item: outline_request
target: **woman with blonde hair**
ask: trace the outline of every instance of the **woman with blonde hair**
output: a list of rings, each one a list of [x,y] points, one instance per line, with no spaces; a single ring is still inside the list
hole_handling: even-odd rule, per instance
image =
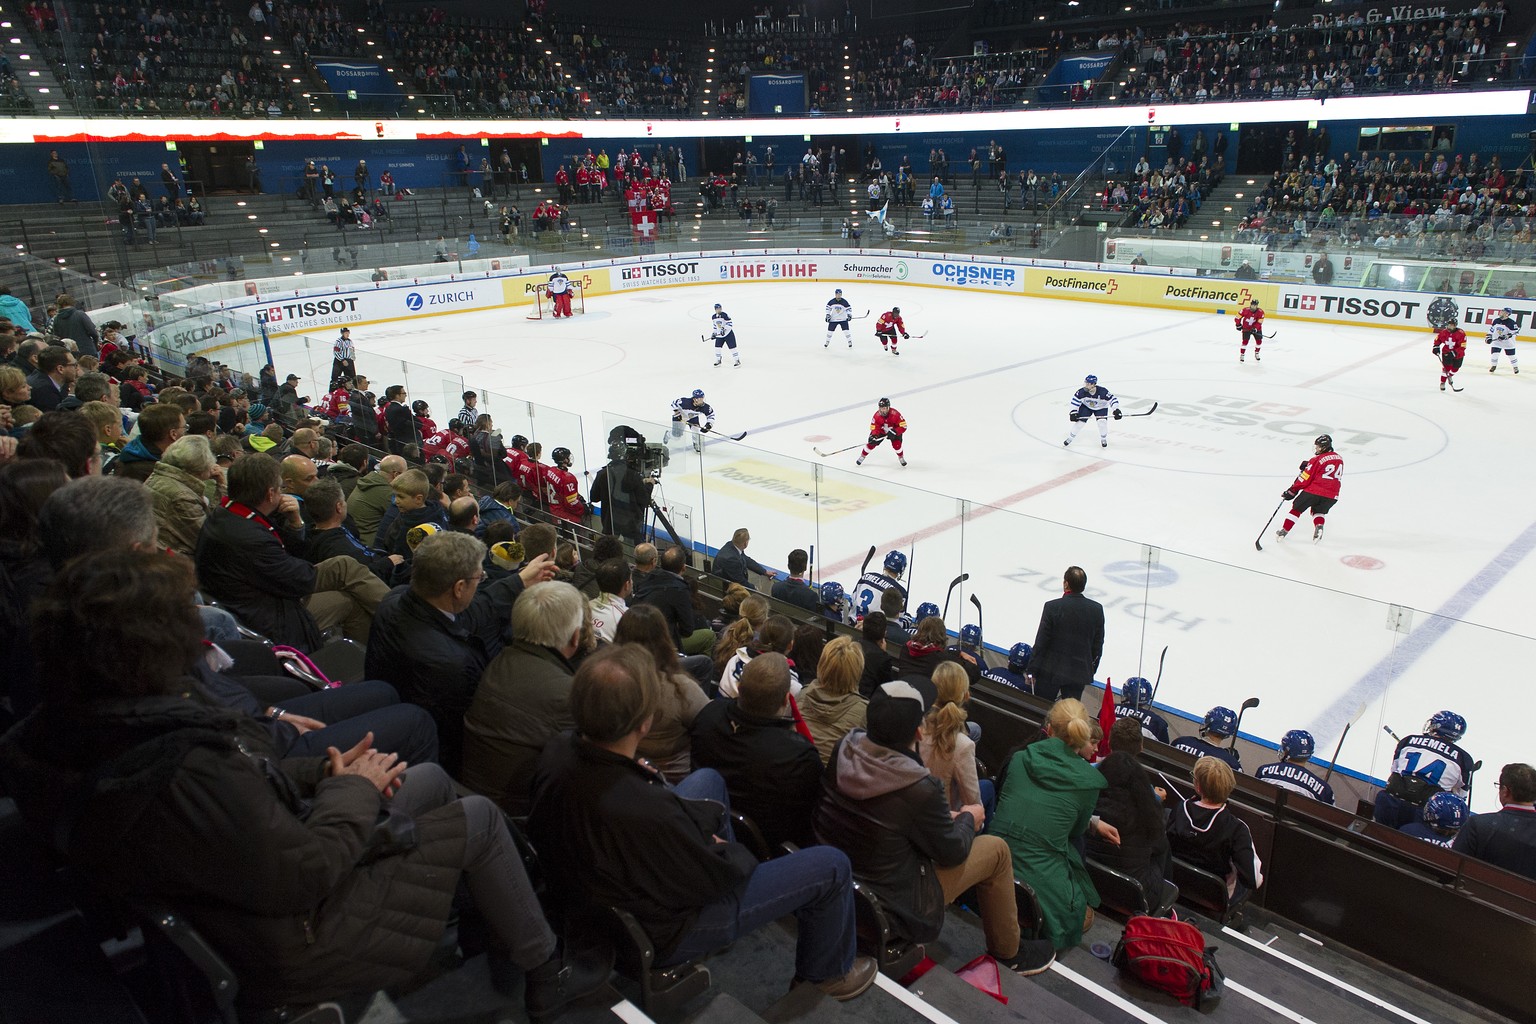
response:
[[[770,607],[767,600],[748,591],[743,594],[736,610],[737,616],[722,632],[713,652],[714,666],[717,675],[724,672],[726,667],[739,649],[746,646],[768,618]]]
[[[816,667],[816,681],[805,688],[797,698],[801,712],[808,726],[823,763],[827,762],[838,741],[851,730],[865,727],[868,701],[858,693],[858,685],[863,672],[864,656],[859,644],[853,637],[843,636],[833,640],[823,648]]]
[[[983,794],[976,763],[975,744],[967,729],[967,714],[964,707],[969,698],[969,679],[964,669],[955,662],[943,662],[935,667],[931,677],[937,694],[934,704],[925,717],[919,751],[923,762],[932,776],[944,785],[951,810],[959,811],[963,806],[981,804],[991,816],[996,795],[987,784],[988,793]]]
[[[1092,921],[1092,909],[1100,900],[1079,852],[1079,841],[1089,829],[1098,794],[1107,784],[1102,774],[1087,763],[1080,753],[1091,737],[1091,718],[1080,701],[1068,697],[1052,704],[1042,739],[1013,753],[1000,786],[997,809],[988,831],[1005,839],[1012,853],[1015,876],[1034,887],[1042,914],[1041,935],[1061,951],[1077,945]]]

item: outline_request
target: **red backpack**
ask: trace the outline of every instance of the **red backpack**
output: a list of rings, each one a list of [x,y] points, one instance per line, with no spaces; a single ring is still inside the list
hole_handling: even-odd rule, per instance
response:
[[[1187,922],[1143,915],[1130,917],[1112,956],[1112,963],[1145,984],[1170,994],[1184,1004],[1198,1009],[1204,1001],[1213,1001],[1221,997],[1225,977],[1214,959],[1215,947],[1208,948],[1200,929]]]

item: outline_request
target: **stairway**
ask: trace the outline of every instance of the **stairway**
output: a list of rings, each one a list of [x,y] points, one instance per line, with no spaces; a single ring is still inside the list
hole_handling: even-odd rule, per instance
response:
[[[68,97],[51,61],[36,37],[29,20],[14,13],[10,19],[11,28],[4,30],[5,51],[10,59],[13,71],[20,80],[31,109],[19,109],[9,104],[2,109],[31,116],[46,117],[69,116],[77,112],[73,101]],[[19,39],[20,43],[12,43],[11,39]]]

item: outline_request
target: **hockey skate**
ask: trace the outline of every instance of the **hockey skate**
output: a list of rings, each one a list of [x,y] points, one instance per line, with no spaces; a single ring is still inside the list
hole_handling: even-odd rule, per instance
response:
[[[1245,350],[1242,352],[1240,352],[1240,362],[1245,362],[1246,354]]]
[[[735,368],[740,368],[742,364],[739,358],[735,359],[733,364]]]
[[[828,337],[824,343],[824,348],[828,348],[830,344],[830,337]]]
[[[1443,379],[1440,383],[1440,389],[1442,392],[1446,390],[1446,384]]]
[[[1518,375],[1520,371],[1518,366],[1515,366],[1512,368],[1514,373]]]
[[[1261,354],[1256,347],[1255,358],[1256,362],[1261,360]]]
[[[1107,448],[1108,444],[1106,439],[1101,439],[1101,448]]]
[[[904,456],[899,456],[900,465],[903,467],[907,466],[907,461]]]
[[[713,364],[715,367],[719,367],[722,363],[722,360],[718,357]]]
[[[899,351],[894,347],[889,350],[893,356],[899,355]]]
[[[1289,531],[1288,529],[1282,527],[1276,531],[1276,540],[1283,540],[1288,535]]]
[[[1490,366],[1489,372],[1491,373],[1495,373],[1497,369],[1496,365],[1492,366]]]
[[[1072,442],[1072,438],[1068,438],[1063,441],[1063,445],[1069,447]]]
[[[856,457],[856,466],[862,465],[864,461],[864,456]]]
[[[1324,526],[1320,524],[1315,526],[1314,531],[1314,542],[1318,541],[1322,538],[1324,530]]]

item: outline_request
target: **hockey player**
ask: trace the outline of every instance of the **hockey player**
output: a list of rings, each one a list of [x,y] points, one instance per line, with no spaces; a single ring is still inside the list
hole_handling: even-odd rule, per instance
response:
[[[459,459],[471,457],[472,448],[468,440],[459,434],[457,421],[450,421],[434,433],[424,436],[422,442],[422,454],[427,461],[443,461],[452,469]]]
[[[1467,731],[1464,717],[1444,709],[1431,717],[1422,733],[1405,737],[1397,744],[1391,771],[1386,788],[1377,793],[1373,819],[1391,828],[1399,828],[1410,821],[1422,820],[1424,804],[1438,792],[1448,792],[1464,801],[1468,798],[1470,777],[1474,769],[1472,757],[1457,744]]]
[[[531,442],[526,445],[523,458],[519,463],[516,473],[516,480],[530,509],[547,510],[547,497],[543,484],[545,465],[539,461],[542,454],[542,445],[538,442]]]
[[[852,611],[852,605],[841,584],[834,581],[827,581],[820,585],[820,596],[823,613],[828,619],[849,625],[853,625],[855,621]]]
[[[1486,338],[1490,348],[1490,373],[1497,371],[1499,352],[1505,352],[1515,375],[1519,373],[1518,361],[1515,345],[1519,329],[1518,322],[1510,307],[1504,307],[1500,316],[1491,322]]]
[[[567,318],[572,317],[571,298],[571,286],[569,278],[556,266],[548,278],[547,289],[552,301],[553,310],[552,314],[553,318],[559,318],[563,316]]]
[[[684,427],[704,433],[712,431],[714,413],[711,405],[705,401],[705,392],[701,389],[696,389],[689,395],[682,396],[671,403],[672,433],[674,437],[681,437]]]
[[[714,366],[722,365],[723,348],[728,348],[733,356],[735,367],[741,367],[733,323],[729,315],[724,312],[721,304],[715,303],[711,317],[711,329],[715,346],[715,355]]]
[[[1165,744],[1169,742],[1168,722],[1153,710],[1151,685],[1145,678],[1137,676],[1127,679],[1121,691],[1121,702],[1115,706],[1115,714],[1117,718],[1133,719],[1139,722],[1143,736]]]
[[[835,289],[834,296],[825,306],[825,320],[827,327],[824,348],[828,347],[835,331],[841,329],[848,342],[848,347],[852,349],[852,341],[850,329],[850,323],[852,316],[850,303],[843,297],[842,289]]]
[[[1249,340],[1253,340],[1256,362],[1261,360],[1260,350],[1263,338],[1263,325],[1264,313],[1257,299],[1253,299],[1247,308],[1241,310],[1234,320],[1235,327],[1240,333],[1240,361],[1244,361]]]
[[[1025,674],[1032,649],[1030,643],[1018,642],[1010,649],[1006,667],[983,667],[981,673],[981,678],[1026,692],[1033,692]]]
[[[907,556],[898,550],[892,550],[884,557],[882,572],[865,572],[860,578],[849,596],[852,604],[852,614],[860,620],[871,611],[881,607],[881,599],[886,591],[895,590],[902,595],[904,606],[907,594],[905,587],[899,582],[907,566]]]
[[[1068,436],[1062,444],[1069,447],[1081,428],[1081,424],[1091,417],[1097,418],[1102,447],[1107,447],[1108,416],[1112,412],[1114,420],[1123,418],[1117,398],[1105,388],[1099,386],[1097,376],[1090,374],[1084,378],[1084,385],[1075,392],[1070,402],[1069,418],[1071,425]]]
[[[1453,319],[1447,326],[1437,330],[1432,346],[1432,351],[1441,361],[1440,390],[1445,391],[1449,382],[1454,387],[1454,375],[1461,367],[1465,358],[1466,334]]]
[[[896,338],[898,331],[903,339],[909,338],[901,316],[899,307],[893,307],[890,311],[883,313],[878,319],[875,326],[876,337],[881,341],[882,348],[886,349],[893,355],[899,355]]]
[[[1459,798],[1449,793],[1441,792],[1430,797],[1424,804],[1421,821],[1413,821],[1401,826],[1398,830],[1404,834],[1447,848],[1451,848],[1457,835],[1470,815],[1467,805]]]
[[[898,456],[901,467],[907,465],[903,450],[903,436],[908,426],[902,414],[892,407],[889,399],[882,397],[879,401],[876,413],[872,418],[869,436],[863,449],[856,460],[856,465],[861,465],[870,452],[885,440],[890,439],[892,448]]]
[[[1205,717],[1198,737],[1181,737],[1172,744],[1174,748],[1197,757],[1212,756],[1224,761],[1236,772],[1242,772],[1240,757],[1235,748],[1207,741],[1206,737],[1211,737],[1219,741],[1229,739],[1235,735],[1237,730],[1237,716],[1231,709],[1221,706],[1211,708]]]
[[[1335,804],[1334,792],[1326,781],[1306,766],[1316,748],[1313,736],[1305,730],[1290,730],[1283,735],[1280,744],[1281,761],[1261,766],[1255,773],[1256,778],[1329,805]]]
[[[529,442],[525,435],[515,434],[507,444],[506,453],[502,460],[504,465],[514,481],[520,482],[523,465],[528,461],[526,449]]]
[[[573,524],[582,524],[587,512],[587,507],[580,494],[579,480],[570,470],[573,461],[571,451],[565,447],[558,447],[552,451],[552,465],[543,467],[542,478],[546,502],[550,512],[558,519]]]
[[[1277,538],[1285,538],[1303,513],[1310,509],[1313,514],[1314,541],[1321,539],[1326,515],[1336,503],[1340,492],[1343,460],[1333,449],[1331,436],[1323,433],[1314,440],[1314,457],[1301,463],[1299,475],[1283,493],[1282,498],[1294,501],[1277,533]]]

